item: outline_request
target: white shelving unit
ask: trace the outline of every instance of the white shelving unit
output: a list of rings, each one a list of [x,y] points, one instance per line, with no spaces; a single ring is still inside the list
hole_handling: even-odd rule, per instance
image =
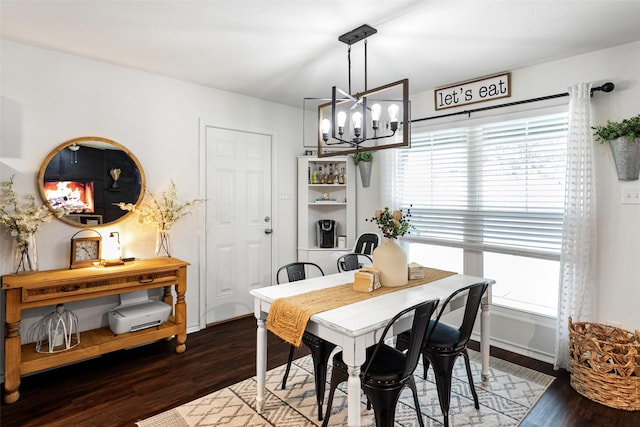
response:
[[[355,242],[356,225],[355,192],[356,175],[355,166],[351,158],[346,156],[329,157],[320,159],[312,156],[300,156],[298,160],[298,260],[312,262],[320,265],[326,275],[337,272],[336,261],[341,254],[350,252]],[[337,235],[346,237],[346,243],[345,248],[321,248],[317,245],[316,226],[317,222],[323,219],[331,219],[336,221]],[[312,174],[317,172],[319,167],[326,171],[331,166],[339,172],[344,169],[344,184],[336,183],[312,183]],[[327,195],[330,201],[322,201],[323,194]]]

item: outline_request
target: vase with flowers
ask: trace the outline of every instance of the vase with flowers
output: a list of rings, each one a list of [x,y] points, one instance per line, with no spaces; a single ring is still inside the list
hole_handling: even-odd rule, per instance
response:
[[[373,251],[373,267],[380,271],[380,281],[382,286],[389,287],[405,286],[408,282],[407,257],[403,249],[397,244],[396,239],[410,232],[411,226],[409,221],[411,214],[408,208],[406,215],[400,210],[391,211],[387,206],[382,210],[377,210],[372,218],[366,220],[376,223],[385,238],[383,242]]]
[[[26,196],[26,203],[21,204],[18,196],[13,188],[14,176],[2,183],[2,190],[0,196],[0,222],[10,233],[13,238],[13,272],[17,274],[38,271],[38,264],[35,235],[43,223],[48,222],[55,216],[61,216],[64,212],[60,210],[51,211],[46,205],[36,205],[35,198],[32,194]]]
[[[120,202],[115,204],[123,210],[134,212],[137,215],[139,223],[152,225],[157,228],[156,253],[156,257],[171,257],[172,252],[171,239],[171,229],[175,223],[191,213],[190,208],[198,203],[203,201],[203,199],[195,199],[187,201],[183,203],[178,203],[177,191],[174,182],[171,180],[168,190],[163,192],[158,195],[146,190],[144,200],[137,207],[136,204]]]

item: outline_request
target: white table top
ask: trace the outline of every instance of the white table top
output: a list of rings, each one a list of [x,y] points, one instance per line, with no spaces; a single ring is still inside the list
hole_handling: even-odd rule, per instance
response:
[[[456,290],[465,286],[485,281],[493,285],[495,281],[467,275],[456,274],[451,276],[425,284],[395,291],[384,295],[315,314],[311,317],[310,322],[322,327],[334,330],[345,336],[357,337],[384,327],[393,316],[403,309],[433,298],[439,298],[441,302]],[[274,300],[311,291],[353,282],[354,270],[341,273],[294,282],[255,289],[249,292],[260,301],[260,310],[267,311]],[[489,304],[491,300],[490,286],[487,296]]]

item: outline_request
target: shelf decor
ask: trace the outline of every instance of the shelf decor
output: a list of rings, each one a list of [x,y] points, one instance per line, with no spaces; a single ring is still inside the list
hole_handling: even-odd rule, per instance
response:
[[[68,350],[73,348],[80,344],[80,334],[78,326],[78,319],[76,314],[70,311],[65,309],[63,304],[58,304],[55,311],[42,318],[30,328],[28,336],[29,341],[36,343],[35,350],[39,353],[55,353]]]
[[[408,275],[407,256],[403,249],[397,244],[396,239],[410,232],[411,226],[409,221],[410,215],[410,208],[405,216],[401,210],[391,211],[387,206],[382,210],[375,211],[374,217],[365,220],[376,223],[385,237],[383,242],[374,249],[373,254],[373,268],[380,271],[380,282],[383,287],[397,287],[406,285],[408,282]]]
[[[607,121],[606,125],[593,127],[595,139],[601,143],[609,142],[611,149],[619,180],[625,181],[638,180],[640,175],[640,113],[639,115],[617,122]]]
[[[10,233],[13,238],[13,267],[12,271],[16,274],[34,272],[38,270],[38,261],[37,256],[35,234],[43,223],[48,222],[55,216],[61,217],[65,211],[59,210],[50,211],[48,207],[43,205],[36,206],[34,195],[26,195],[27,202],[21,206],[18,195],[13,188],[15,174],[9,180],[2,183],[2,190],[0,194],[0,222]]]
[[[178,221],[191,213],[190,208],[199,203],[204,201],[204,199],[195,199],[187,201],[183,203],[178,203],[177,191],[174,182],[171,180],[168,190],[163,192],[158,195],[146,190],[144,199],[139,206],[129,203],[120,202],[115,204],[122,209],[133,212],[138,215],[138,223],[149,224],[155,226],[158,232],[156,244],[156,257],[172,257],[171,237],[170,234],[172,226]]]

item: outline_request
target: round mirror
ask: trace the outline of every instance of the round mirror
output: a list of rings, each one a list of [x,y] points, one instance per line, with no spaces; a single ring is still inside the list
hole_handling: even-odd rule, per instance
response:
[[[81,137],[66,142],[55,148],[45,159],[40,168],[37,180],[42,201],[51,209],[63,208],[66,214],[59,219],[76,227],[90,227],[111,224],[120,220],[132,212],[121,210],[115,203],[121,202],[139,204],[143,197],[145,185],[144,173],[139,162],[129,150],[117,142],[102,137]]]

